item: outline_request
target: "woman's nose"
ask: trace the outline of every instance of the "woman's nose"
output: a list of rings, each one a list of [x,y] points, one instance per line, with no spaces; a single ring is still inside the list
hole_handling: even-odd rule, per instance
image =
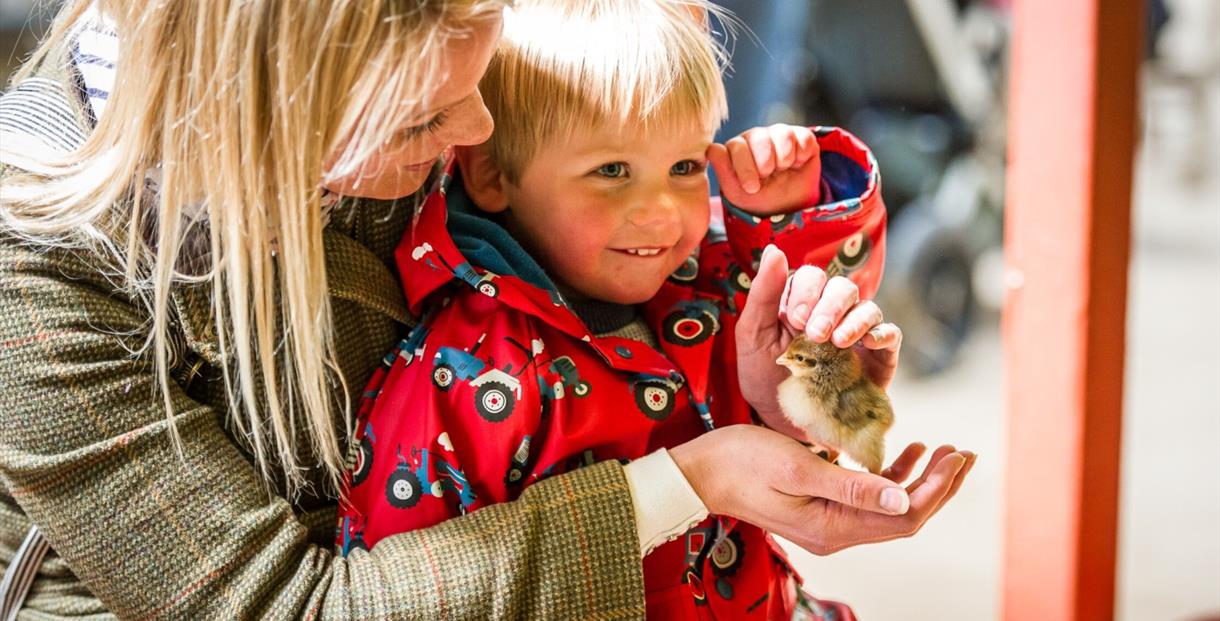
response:
[[[489,138],[494,126],[491,116],[483,101],[481,94],[476,91],[468,100],[452,111],[455,116],[449,124],[452,129],[447,141],[451,144],[460,146],[481,144]]]

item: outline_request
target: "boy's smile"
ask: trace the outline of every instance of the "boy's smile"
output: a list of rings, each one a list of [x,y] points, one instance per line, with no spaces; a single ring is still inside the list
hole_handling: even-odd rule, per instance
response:
[[[642,128],[601,127],[577,130],[570,138],[546,141],[523,170],[518,184],[504,181],[508,225],[513,235],[554,278],[575,292],[593,299],[624,304],[639,304],[653,297],[666,278],[693,252],[707,230],[709,215],[705,152],[714,132],[697,122],[673,122]]]

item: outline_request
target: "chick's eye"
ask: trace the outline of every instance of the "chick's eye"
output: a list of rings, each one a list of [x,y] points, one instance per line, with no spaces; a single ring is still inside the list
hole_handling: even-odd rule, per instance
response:
[[[804,356],[800,354],[796,354],[795,357],[798,362],[802,362],[802,364],[806,360]]]
[[[597,174],[607,178],[621,178],[627,176],[627,166],[621,162],[615,162],[602,165],[596,170]]]
[[[698,174],[702,172],[704,168],[703,164],[694,160],[685,160],[675,163],[671,168],[671,174],[677,176],[689,176]]]

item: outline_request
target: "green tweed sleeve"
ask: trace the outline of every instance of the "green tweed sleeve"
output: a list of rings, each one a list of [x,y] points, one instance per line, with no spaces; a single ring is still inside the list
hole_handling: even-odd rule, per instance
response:
[[[222,413],[192,400],[176,387],[172,396],[182,443],[181,458],[173,450],[150,364],[129,354],[147,328],[146,314],[110,288],[87,263],[60,254],[35,251],[0,239],[0,491],[44,531],[55,552],[105,607],[122,618],[327,619],[644,618],[639,546],[625,477],[618,463],[599,464],[530,487],[519,501],[493,506],[428,529],[386,538],[369,553],[358,551],[345,559],[309,541],[308,530],[287,500],[267,491],[247,456],[224,431]],[[0,532],[5,540],[21,533]]]

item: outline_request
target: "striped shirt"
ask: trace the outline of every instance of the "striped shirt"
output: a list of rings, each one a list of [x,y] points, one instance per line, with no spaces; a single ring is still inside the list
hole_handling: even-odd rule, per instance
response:
[[[71,58],[81,78],[83,89],[87,97],[95,123],[104,112],[106,104],[115,81],[115,68],[119,58],[119,39],[113,21],[100,13],[94,5],[89,7],[72,35]]]

